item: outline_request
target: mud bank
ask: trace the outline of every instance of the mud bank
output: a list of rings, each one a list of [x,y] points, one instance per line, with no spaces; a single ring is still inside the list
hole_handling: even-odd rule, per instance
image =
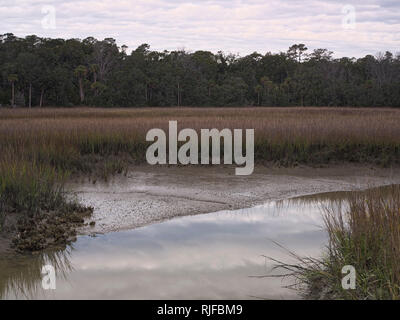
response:
[[[254,173],[250,176],[235,176],[233,167],[181,167],[137,166],[131,168],[126,176],[117,176],[106,183],[98,181],[95,183],[78,179],[68,184],[68,189],[74,192],[82,205],[94,207],[94,213],[92,217],[96,222],[95,226],[80,228],[79,234],[105,233],[131,229],[180,216],[199,214],[225,210],[231,210],[249,207],[269,201],[322,192],[359,190],[371,187],[400,183],[400,169],[384,169],[361,166],[349,166],[322,168],[299,167],[290,169],[269,168],[261,166],[256,167]]]
[[[91,215],[93,211],[92,208],[82,207],[72,204],[67,207],[63,207],[57,210],[48,211],[40,210],[35,213],[22,212],[7,214],[0,231],[0,254],[8,253],[16,251],[20,253],[33,252],[39,252],[46,249],[65,249],[68,244],[76,241],[77,230],[86,224],[85,220],[89,221]],[[90,225],[90,221],[85,225]]]

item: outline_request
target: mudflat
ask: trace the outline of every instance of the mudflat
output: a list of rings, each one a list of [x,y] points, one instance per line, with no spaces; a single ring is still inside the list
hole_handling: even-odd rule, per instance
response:
[[[232,210],[244,208],[264,203],[270,200],[276,200],[323,192],[361,190],[366,188],[400,183],[400,170],[392,168],[379,168],[360,165],[332,166],[320,168],[302,166],[294,168],[270,168],[263,166],[257,166],[251,176],[235,176],[234,167],[220,166],[190,166],[186,167],[168,166],[144,166],[132,166],[127,174],[115,176],[107,182],[98,181],[94,183],[85,179],[76,179],[68,184],[67,188],[74,193],[81,204],[94,207],[93,218],[96,222],[94,226],[85,226],[78,231],[82,234],[105,233],[131,229],[177,217],[226,210]]]

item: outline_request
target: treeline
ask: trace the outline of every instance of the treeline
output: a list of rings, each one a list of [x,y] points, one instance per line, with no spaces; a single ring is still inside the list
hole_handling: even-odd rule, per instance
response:
[[[41,38],[34,35],[20,38],[9,33],[0,36],[0,104],[4,106],[70,106],[83,105],[113,107],[148,106],[306,106],[400,106],[400,54],[395,55],[389,52],[366,56],[360,59],[346,58],[334,59],[331,51],[320,49],[310,52],[304,44],[297,44],[290,47],[287,52],[261,54],[255,53],[242,57],[233,54],[215,53],[204,51],[189,52],[183,51],[152,51],[146,43],[129,53],[126,46],[119,47],[114,39],[108,38],[100,41],[90,37],[83,40]]]

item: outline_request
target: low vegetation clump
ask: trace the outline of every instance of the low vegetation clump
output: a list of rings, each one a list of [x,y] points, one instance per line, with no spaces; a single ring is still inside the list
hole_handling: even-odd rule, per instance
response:
[[[400,299],[400,185],[380,189],[372,189],[351,195],[349,199],[340,204],[336,203],[325,210],[325,223],[329,237],[329,244],[323,258],[319,259],[295,257],[300,261],[297,265],[279,264],[297,279],[298,287],[307,299],[353,299],[357,300],[372,299]],[[343,289],[342,280],[345,276],[342,272],[343,266],[353,266],[356,273],[355,289]]]
[[[8,239],[12,247],[19,251],[37,251],[57,245],[63,245],[75,239],[77,227],[84,224],[84,217],[91,215],[92,209],[81,206],[74,202],[67,201],[62,187],[67,174],[58,171],[54,168],[33,162],[14,160],[10,159],[0,162],[0,236]]]

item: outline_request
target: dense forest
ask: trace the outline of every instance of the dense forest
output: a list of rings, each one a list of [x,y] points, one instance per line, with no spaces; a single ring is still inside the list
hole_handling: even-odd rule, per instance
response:
[[[0,106],[71,106],[80,105],[114,107],[147,106],[371,106],[400,107],[400,54],[395,55],[389,52],[366,56],[358,59],[346,57],[335,59],[332,52],[326,49],[317,49],[310,52],[304,44],[296,44],[290,47],[287,52],[260,54],[256,52],[243,57],[237,55],[204,51],[188,52],[184,50],[159,52],[150,50],[150,46],[145,43],[128,54],[126,45],[119,47],[114,39],[110,38],[99,41],[92,37],[84,39],[59,39],[41,38],[34,35],[23,38],[8,33],[0,36]]]

